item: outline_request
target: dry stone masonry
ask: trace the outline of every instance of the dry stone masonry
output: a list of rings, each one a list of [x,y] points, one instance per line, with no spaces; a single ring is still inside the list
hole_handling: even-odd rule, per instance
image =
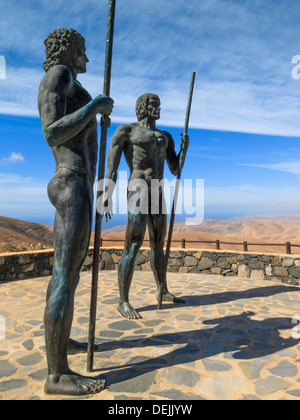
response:
[[[263,280],[278,281],[292,285],[300,285],[300,256],[263,254],[228,252],[220,251],[202,251],[178,250],[176,251],[171,251],[168,268],[169,272],[185,273],[212,274],[222,276],[231,277],[249,278],[255,280]],[[0,281],[24,280],[23,279],[42,277],[51,275],[54,259],[54,255],[53,251],[49,250],[48,251],[28,253],[0,255]],[[100,270],[115,270],[122,255],[122,249],[101,249]],[[151,271],[149,260],[149,249],[141,249],[136,259],[135,268],[136,271]],[[83,271],[90,271],[92,268],[93,254],[93,249],[90,249],[83,267]]]

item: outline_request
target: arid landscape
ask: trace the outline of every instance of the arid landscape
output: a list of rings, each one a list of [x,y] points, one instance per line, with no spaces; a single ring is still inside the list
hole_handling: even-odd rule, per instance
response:
[[[187,226],[182,222],[175,222],[172,247],[181,248],[182,239],[186,239],[186,248],[201,249],[216,249],[216,240],[221,240],[221,249],[228,250],[243,250],[242,242],[247,241],[249,244],[249,251],[261,251],[268,252],[285,253],[285,244],[288,240],[292,244],[300,244],[300,215],[295,215],[291,216],[269,217],[259,218],[249,217],[224,220],[205,220],[201,225],[191,226]],[[28,250],[39,250],[53,247],[53,227],[9,218],[0,216],[0,253],[27,251]],[[124,242],[126,225],[123,225],[104,230],[102,235],[103,241],[103,246],[123,246]],[[294,247],[292,253],[300,253],[300,248]],[[144,246],[148,245],[148,235],[146,232]],[[212,243],[201,243],[201,241],[212,241]],[[265,245],[250,245],[253,243],[260,243]],[[270,244],[281,244],[281,246],[268,245]],[[240,246],[235,244],[240,242]],[[91,243],[93,243],[93,234]]]
[[[43,225],[10,218],[6,217],[0,216],[0,252],[16,252],[30,250],[39,250],[53,247],[53,230],[52,226]]]

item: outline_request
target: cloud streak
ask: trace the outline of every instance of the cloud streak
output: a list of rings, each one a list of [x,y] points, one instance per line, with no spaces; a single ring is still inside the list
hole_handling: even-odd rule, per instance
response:
[[[0,165],[9,165],[21,162],[24,162],[25,160],[21,153],[17,153],[13,152],[8,158],[1,158],[0,161]]]
[[[250,3],[230,0],[175,1],[126,0],[117,4],[111,96],[116,100],[113,121],[118,123],[135,121],[135,101],[139,95],[148,91],[156,91],[162,99],[162,116],[160,124],[170,126],[183,126],[191,71],[197,71],[197,76],[190,125],[195,128],[300,137],[300,125],[298,115],[300,107],[300,97],[295,91],[299,82],[292,78],[292,57],[299,53],[299,43],[295,36],[298,30],[300,11],[291,1],[255,0]],[[87,51],[90,61],[87,75],[80,76],[80,80],[94,97],[102,92],[107,8],[106,1],[89,0],[84,3],[74,0],[71,11],[68,5],[60,0],[54,1],[33,2],[25,1],[20,4],[13,0],[3,5],[2,18],[6,23],[0,29],[0,47],[7,56],[7,79],[1,81],[0,113],[13,115],[38,116],[36,102],[38,86],[43,74],[44,47],[43,41],[51,30],[57,27],[73,27],[81,32],[87,40]],[[26,39],[26,54],[24,54],[24,39]]]
[[[16,185],[20,185],[27,184],[33,181],[33,178],[31,177],[24,177],[18,174],[10,173],[0,173],[0,184],[3,185],[11,184]],[[1,196],[0,194],[0,196],[2,198]]]
[[[205,211],[209,212],[213,211],[216,216],[223,218],[227,212],[232,216],[233,212],[237,215],[263,215],[299,213],[300,200],[299,187],[297,186],[284,187],[276,186],[263,187],[255,184],[250,185],[236,185],[224,187],[209,187],[205,188]]]
[[[25,177],[18,174],[10,173],[0,173],[0,203],[1,215],[4,216],[25,220],[29,219],[38,221],[39,220],[44,221],[53,219],[54,215],[54,209],[49,200],[47,194],[47,184],[31,177]]]
[[[284,162],[268,164],[242,164],[242,166],[254,167],[259,168],[268,169],[282,172],[286,172],[297,176],[300,177],[300,161],[290,161],[288,162]]]

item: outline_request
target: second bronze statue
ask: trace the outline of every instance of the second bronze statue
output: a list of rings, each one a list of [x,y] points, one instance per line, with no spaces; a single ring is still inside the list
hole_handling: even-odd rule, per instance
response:
[[[130,171],[130,183],[135,182],[137,186],[140,180],[147,184],[145,201],[148,207],[139,212],[131,208],[131,197],[136,192],[128,190],[128,219],[124,251],[118,265],[118,278],[120,297],[118,310],[122,316],[131,319],[137,319],[141,318],[140,314],[133,308],[129,301],[129,293],[133,275],[136,256],[143,242],[146,229],[148,225],[150,241],[150,263],[155,279],[157,287],[157,300],[160,300],[159,293],[163,293],[163,301],[184,304],[184,300],[176,297],[168,291],[166,280],[166,268],[164,250],[164,244],[167,227],[167,216],[165,210],[163,188],[159,187],[158,195],[159,199],[159,204],[153,213],[152,193],[153,180],[162,181],[164,177],[165,160],[172,174],[177,176],[180,158],[186,158],[181,153],[187,154],[189,139],[187,134],[182,135],[182,140],[185,144],[184,152],[176,154],[174,141],[170,133],[160,130],[156,127],[156,122],[160,117],[161,101],[155,93],[148,93],[141,96],[137,101],[136,106],[137,122],[132,124],[119,126],[113,137],[108,154],[107,171],[106,179],[116,182],[117,178],[117,172],[122,154],[123,152]],[[104,207],[108,207],[111,202],[112,189],[109,189],[104,202]],[[112,215],[109,211],[106,215],[106,219]],[[144,207],[142,202],[140,207]]]

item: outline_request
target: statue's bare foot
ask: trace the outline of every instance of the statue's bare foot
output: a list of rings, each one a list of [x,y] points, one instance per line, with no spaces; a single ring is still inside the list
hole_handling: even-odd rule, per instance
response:
[[[45,393],[49,394],[66,395],[74,396],[95,394],[100,392],[104,389],[106,385],[106,381],[102,379],[98,379],[90,377],[85,377],[70,371],[69,373],[60,375],[61,376],[53,375],[49,375],[46,382],[44,389]]]
[[[175,297],[174,295],[169,292],[164,292],[163,295],[163,302],[169,302],[179,304],[185,304],[185,300],[184,299]],[[159,302],[159,295],[157,295],[157,299]]]
[[[131,319],[140,319],[142,318],[140,314],[136,311],[134,309],[129,302],[121,302],[123,303],[119,303],[118,310],[121,315],[126,318]]]

